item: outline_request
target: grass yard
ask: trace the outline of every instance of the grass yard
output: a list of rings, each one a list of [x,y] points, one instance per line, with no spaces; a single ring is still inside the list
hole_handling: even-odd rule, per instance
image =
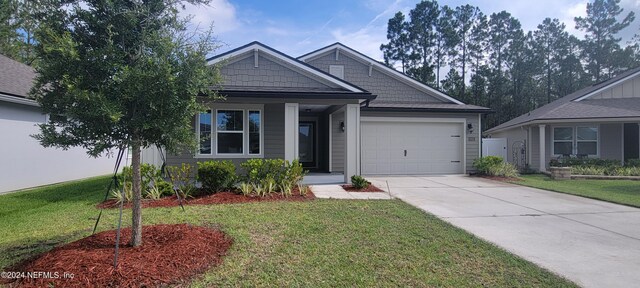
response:
[[[179,208],[156,208],[143,210],[144,224],[165,223],[191,223],[197,225],[215,225],[235,239],[234,243],[223,264],[214,268],[192,283],[192,287],[221,286],[412,286],[567,287],[576,287],[572,283],[515,256],[400,201],[317,200],[306,202],[271,202],[199,206],[187,206],[185,213]],[[41,188],[0,196],[0,269],[20,260],[47,250],[58,244],[72,241],[89,235],[99,211],[93,207],[102,199],[108,178],[102,177],[83,181]],[[105,210],[99,230],[115,229],[117,210]]]
[[[540,174],[534,174],[530,175],[521,175],[522,181],[512,181],[512,183],[564,193],[612,202],[636,207],[640,207],[640,181],[628,180],[589,180],[583,179],[561,180],[553,180],[548,176]]]

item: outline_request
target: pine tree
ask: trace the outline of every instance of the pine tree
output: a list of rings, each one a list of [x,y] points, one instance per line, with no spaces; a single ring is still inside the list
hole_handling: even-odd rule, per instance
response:
[[[386,44],[381,44],[380,48],[383,52],[384,60],[387,65],[392,67],[396,62],[400,62],[402,69],[402,73],[406,72],[407,67],[410,63],[411,49],[408,30],[408,25],[402,12],[397,12],[393,18],[389,19],[387,29],[387,40],[390,41]]]

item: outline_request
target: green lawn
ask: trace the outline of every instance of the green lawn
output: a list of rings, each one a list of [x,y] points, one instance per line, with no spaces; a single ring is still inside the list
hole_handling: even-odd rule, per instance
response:
[[[191,284],[195,287],[216,286],[412,286],[567,287],[576,286],[561,278],[400,201],[316,200],[308,202],[235,204],[204,206],[186,206],[186,213],[177,208],[144,209],[143,216],[144,223],[190,223],[198,225],[215,225],[234,238],[234,244],[221,266],[214,268]],[[79,182],[53,186],[0,196],[0,267],[5,267],[21,259],[49,249],[55,245],[88,236],[98,213],[94,206],[102,198],[108,178],[102,177]],[[99,230],[113,229],[116,223],[116,210],[105,211]]]
[[[512,183],[538,188],[575,195],[617,203],[631,206],[640,207],[640,181],[626,180],[587,180],[583,179],[561,180],[553,180],[545,175],[537,174],[531,175],[521,175],[522,181],[512,181]]]

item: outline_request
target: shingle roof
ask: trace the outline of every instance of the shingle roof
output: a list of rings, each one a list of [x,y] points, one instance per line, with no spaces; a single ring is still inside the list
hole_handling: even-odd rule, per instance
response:
[[[552,102],[513,119],[488,130],[486,132],[494,132],[508,128],[520,126],[527,123],[538,120],[579,119],[615,118],[624,117],[640,117],[640,98],[589,99],[589,98],[579,101],[574,101],[591,93],[616,83],[634,74],[640,72],[640,66],[626,71],[615,77],[603,82],[587,87],[565,96]]]
[[[29,91],[33,85],[33,82],[36,76],[35,70],[29,66],[9,58],[3,55],[0,55],[0,93],[21,97],[27,97]]]

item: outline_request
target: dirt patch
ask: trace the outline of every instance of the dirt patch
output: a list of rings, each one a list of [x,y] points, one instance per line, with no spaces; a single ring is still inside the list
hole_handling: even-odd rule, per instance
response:
[[[296,187],[292,193],[294,195],[286,197],[279,193],[271,193],[270,195],[262,197],[255,195],[244,195],[233,192],[219,192],[214,194],[208,195],[197,196],[193,198],[183,199],[182,204],[185,205],[203,205],[220,204],[243,203],[270,201],[306,201],[315,199],[315,196],[309,188],[306,195],[300,195],[298,188]],[[175,195],[157,200],[144,199],[142,202],[142,208],[165,207],[172,207],[179,206],[180,202]],[[106,209],[119,207],[116,199],[110,199],[97,205],[97,208],[104,208]],[[129,208],[131,207],[131,203],[127,203],[124,207]]]
[[[361,189],[354,188],[353,185],[341,185],[342,188],[348,192],[386,192],[372,184],[370,184],[366,187]]]
[[[122,229],[117,270],[113,266],[116,230],[102,232],[56,248],[35,258],[25,261],[4,270],[14,272],[44,272],[49,274],[39,274],[38,278],[0,279],[0,283],[7,284],[14,287],[153,287],[187,283],[195,276],[222,262],[222,258],[232,244],[232,240],[219,230],[185,224],[157,225],[143,227],[143,244],[136,248],[127,245],[131,232],[130,228]]]

